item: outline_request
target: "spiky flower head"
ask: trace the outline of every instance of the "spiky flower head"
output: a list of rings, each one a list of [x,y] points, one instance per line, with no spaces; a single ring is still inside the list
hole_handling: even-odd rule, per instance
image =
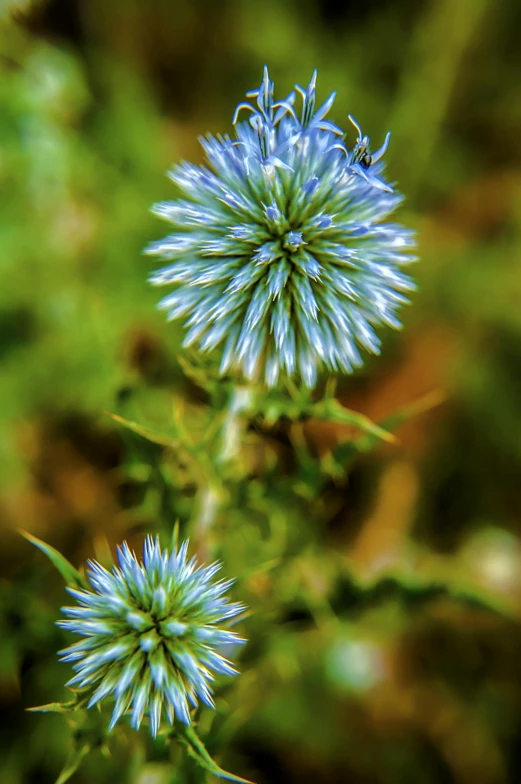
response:
[[[127,712],[131,712],[131,725],[138,730],[145,713],[149,715],[151,732],[154,737],[160,728],[163,712],[171,725],[175,718],[190,724],[190,706],[196,707],[199,700],[213,708],[211,685],[215,674],[234,675],[237,670],[215,649],[244,642],[237,634],[221,626],[244,609],[242,605],[230,602],[223,596],[233,581],[212,581],[220,566],[219,562],[206,567],[197,566],[195,558],[187,560],[187,542],[171,552],[161,549],[159,541],[147,537],[142,563],[124,542],[118,550],[119,565],[109,571],[95,561],[90,562],[88,575],[92,590],[67,589],[78,600],[78,606],[62,608],[70,620],[60,621],[59,625],[81,636],[81,640],[60,653],[62,661],[73,662],[76,674],[66,685],[92,691],[88,708],[111,696],[115,701],[110,728]]]
[[[256,104],[240,103],[234,116],[235,136],[209,136],[201,140],[209,166],[180,163],[169,174],[183,195],[178,200],[155,205],[154,211],[173,225],[173,233],[148,247],[148,252],[170,262],[150,278],[155,285],[174,285],[176,289],[159,304],[172,320],[184,316],[187,329],[184,345],[208,351],[221,347],[220,372],[238,371],[249,380],[263,378],[272,387],[280,377],[295,375],[312,388],[320,370],[349,372],[362,363],[359,347],[378,354],[380,342],[374,328],[380,325],[401,326],[396,314],[414,284],[401,268],[414,259],[407,252],[415,245],[411,231],[385,220],[403,199],[383,178],[382,158],[390,138],[372,155],[369,140],[350,116],[359,136],[350,150],[342,140],[345,132],[325,118],[334,101],[334,93],[315,110],[316,70],[306,90],[298,86],[284,101],[274,102],[274,87],[266,69],[259,89],[247,94]],[[295,108],[297,93],[302,97],[301,113]]]

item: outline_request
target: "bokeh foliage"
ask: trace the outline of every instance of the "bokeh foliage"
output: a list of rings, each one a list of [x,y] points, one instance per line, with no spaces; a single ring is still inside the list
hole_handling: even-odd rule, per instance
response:
[[[329,0],[173,1],[5,0],[0,7],[0,177],[3,195],[0,228],[0,464],[1,468],[0,693],[6,728],[1,742],[2,783],[53,782],[65,762],[72,739],[62,716],[25,714],[22,708],[66,698],[67,670],[54,654],[68,639],[53,625],[65,597],[59,577],[14,531],[20,526],[61,548],[75,565],[94,555],[102,561],[124,536],[139,548],[144,532],[169,531],[207,513],[199,487],[212,487],[218,500],[211,539],[196,546],[214,548],[252,611],[243,631],[250,640],[240,660],[241,677],[219,691],[219,718],[203,712],[200,724],[220,764],[256,781],[499,784],[521,777],[520,578],[521,372],[521,126],[518,42],[521,5],[483,0],[449,0],[333,3]],[[205,386],[195,359],[179,360],[180,331],[156,313],[141,247],[165,231],[147,211],[151,203],[173,195],[163,171],[179,158],[201,160],[196,135],[227,130],[236,101],[257,83],[265,61],[281,91],[319,69],[322,96],[337,88],[337,117],[353,113],[377,143],[392,129],[387,167],[409,198],[400,220],[419,229],[421,263],[414,269],[419,288],[401,334],[387,335],[382,355],[337,388],[340,401],[380,422],[433,389],[446,401],[397,428],[398,442],[376,445],[354,425],[316,416],[292,396],[264,398],[249,424],[239,461],[212,484],[206,460],[217,442],[229,390],[223,385]],[[174,779],[167,748],[150,742],[146,758],[130,732],[117,737],[107,758],[100,752],[88,757],[73,782],[184,782],[196,774],[176,753]],[[168,446],[148,440],[103,414],[107,410],[168,437]]]

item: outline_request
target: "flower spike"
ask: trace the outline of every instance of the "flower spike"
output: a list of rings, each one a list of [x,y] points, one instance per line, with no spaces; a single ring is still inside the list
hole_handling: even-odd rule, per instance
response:
[[[197,566],[195,559],[187,561],[187,542],[172,552],[161,549],[158,539],[147,537],[141,562],[125,543],[118,549],[119,565],[108,571],[95,561],[89,563],[90,590],[67,589],[79,604],[62,609],[69,619],[57,623],[83,638],[60,653],[62,662],[73,662],[74,676],[67,685],[90,692],[89,708],[109,698],[114,702],[111,729],[126,712],[130,714],[132,727],[139,729],[145,714],[149,715],[151,735],[156,736],[164,717],[170,725],[176,718],[186,724],[190,724],[190,706],[196,707],[199,700],[212,707],[211,685],[216,674],[233,675],[237,672],[218,650],[223,646],[235,646],[244,642],[237,634],[225,628],[225,624],[244,610],[242,605],[228,602],[224,595],[233,581],[212,581],[221,564],[215,563],[208,567]]]
[[[357,131],[358,135],[356,143],[351,155],[351,169],[356,173],[362,176],[369,183],[382,190],[389,192],[393,190],[389,185],[376,177],[372,173],[368,173],[368,170],[381,159],[387,150],[390,138],[390,132],[388,132],[383,144],[376,153],[370,154],[370,140],[368,136],[363,135],[360,127],[354,118],[348,114],[348,118]]]
[[[380,341],[377,331],[380,326],[400,327],[397,313],[415,284],[403,268],[415,259],[409,253],[415,245],[413,233],[388,218],[403,199],[385,180],[383,159],[391,135],[373,155],[369,138],[350,114],[349,118],[358,135],[352,148],[339,139],[344,131],[326,118],[334,103],[334,92],[316,109],[317,71],[313,73],[306,89],[298,85],[284,100],[274,101],[274,86],[265,67],[261,84],[237,107],[234,117],[235,138],[209,136],[201,141],[208,160],[207,167],[181,163],[170,175],[183,195],[177,201],[158,204],[153,210],[171,224],[170,235],[148,247],[148,253],[162,257],[165,265],[151,276],[152,284],[172,286],[174,290],[159,303],[170,319],[185,318],[185,346],[198,346],[203,352],[220,350],[220,372],[273,386],[289,375],[313,388],[321,373],[350,373],[362,363],[362,350],[378,354]],[[303,100],[300,112],[294,107],[297,95]]]
[[[380,148],[376,152],[372,154],[372,166],[376,163],[382,158],[386,151],[387,151],[391,135],[390,130],[386,135],[384,142]]]

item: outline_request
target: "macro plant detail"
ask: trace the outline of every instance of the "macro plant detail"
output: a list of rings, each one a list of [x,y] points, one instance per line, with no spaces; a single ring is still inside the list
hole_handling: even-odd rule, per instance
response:
[[[169,262],[150,276],[154,285],[175,287],[159,304],[171,319],[185,318],[185,346],[195,346],[205,352],[221,348],[220,374],[231,372],[274,387],[283,377],[294,376],[313,388],[321,371],[350,373],[363,362],[360,349],[377,354],[381,343],[375,329],[380,326],[401,327],[397,312],[415,286],[403,268],[416,258],[409,254],[415,243],[412,231],[386,220],[403,199],[384,178],[382,158],[389,141],[389,133],[380,149],[371,155],[369,139],[350,116],[359,136],[351,150],[344,140],[344,132],[326,117],[334,102],[335,93],[316,109],[316,70],[306,90],[298,86],[282,102],[274,100],[274,86],[266,68],[259,89],[247,94],[255,103],[239,103],[234,116],[235,136],[208,136],[201,140],[209,165],[179,164],[168,174],[181,192],[181,199],[154,205],[153,211],[174,226],[171,234],[148,247],[147,252]],[[297,94],[301,99],[301,111],[296,110]]]
[[[1,6],[1,178],[10,197],[3,200],[3,275],[0,296],[2,519],[0,598],[0,784],[175,784],[348,782],[352,784],[521,784],[521,547],[518,476],[521,463],[521,323],[517,307],[521,231],[516,231],[521,133],[516,93],[521,76],[515,2],[332,3],[325,0],[215,3],[4,0]]]
[[[172,233],[147,249],[166,263],[151,278],[153,284],[174,287],[160,304],[171,319],[185,317],[185,345],[204,353],[220,350],[220,375],[229,375],[224,394],[211,361],[196,367],[180,360],[183,370],[207,396],[205,405],[184,408],[182,399],[175,399],[166,434],[115,413],[109,415],[133,438],[129,443],[146,470],[135,472],[145,496],[157,499],[157,528],[161,535],[191,535],[198,555],[227,549],[220,535],[228,525],[231,535],[240,510],[252,511],[239,525],[256,530],[259,562],[246,550],[241,582],[254,600],[264,572],[274,573],[286,554],[296,552],[301,542],[289,529],[301,527],[302,501],[310,501],[309,477],[317,498],[330,480],[345,480],[352,460],[381,441],[394,441],[387,428],[344,406],[335,397],[335,380],[329,378],[320,400],[310,393],[322,373],[351,372],[363,363],[362,350],[379,353],[378,327],[399,328],[398,311],[415,285],[403,268],[413,261],[414,232],[387,219],[404,198],[385,180],[383,160],[390,134],[376,152],[356,121],[348,115],[357,136],[351,148],[342,129],[327,118],[336,94],[316,108],[316,70],[305,90],[298,85],[285,99],[277,102],[267,68],[260,86],[234,111],[235,134],[202,139],[209,165],[179,164],[170,174],[182,195],[175,201],[156,204],[154,211],[173,225]],[[118,548],[118,564],[109,569],[92,560],[86,577],[51,546],[25,533],[59,570],[77,604],[62,608],[66,618],[57,624],[82,638],[59,653],[61,661],[72,666],[74,674],[67,684],[75,699],[41,706],[36,711],[67,713],[74,729],[73,750],[57,782],[65,784],[89,751],[109,749],[109,736],[128,722],[136,732],[147,722],[152,737],[182,746],[188,754],[175,762],[190,773],[194,761],[202,771],[234,781],[245,781],[219,767],[206,749],[202,737],[223,749],[230,723],[221,715],[213,725],[203,707],[214,708],[212,689],[216,676],[238,674],[223,652],[246,642],[228,627],[246,607],[225,597],[234,580],[214,580],[221,565],[200,566],[187,556],[188,543],[163,550],[158,538],[147,537],[141,561],[125,542]],[[261,443],[263,430],[283,419],[289,424],[296,473],[278,472],[278,455],[260,450],[252,463],[247,435],[255,423]],[[326,459],[316,461],[294,425],[311,418],[347,429]],[[257,532],[257,520],[273,530],[270,515],[289,530],[278,538],[284,552],[273,551],[272,537]],[[430,395],[390,417],[392,427],[433,405]],[[326,595],[312,611],[331,618]],[[269,481],[263,459],[274,461]],[[112,711],[109,722],[102,708],[107,701]]]
[[[217,649],[244,643],[243,638],[221,626],[244,610],[243,605],[228,602],[224,595],[234,580],[212,581],[221,566],[217,562],[207,567],[197,566],[195,558],[187,560],[187,541],[177,550],[162,550],[158,539],[146,538],[142,563],[125,543],[118,549],[119,565],[109,571],[95,561],[89,563],[89,579],[92,590],[67,588],[79,605],[62,608],[69,619],[57,622],[62,627],[79,635],[83,638],[61,652],[61,661],[74,663],[75,676],[66,684],[89,694],[88,708],[111,696],[115,701],[110,728],[128,711],[131,715],[131,726],[138,730],[146,712],[149,717],[151,734],[155,737],[165,716],[171,726],[175,719],[190,725],[190,707],[197,708],[198,700],[213,708],[211,685],[215,674],[235,675],[237,671]]]

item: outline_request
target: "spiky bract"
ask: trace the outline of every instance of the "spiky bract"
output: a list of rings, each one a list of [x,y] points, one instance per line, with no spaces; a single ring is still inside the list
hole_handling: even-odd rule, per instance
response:
[[[58,624],[84,638],[60,653],[62,661],[73,662],[76,674],[67,685],[92,691],[88,708],[107,697],[115,698],[111,729],[124,713],[131,712],[131,725],[138,729],[146,712],[149,716],[151,733],[154,737],[161,726],[163,711],[171,724],[175,718],[190,724],[190,706],[196,707],[199,700],[213,707],[210,685],[215,674],[234,675],[237,670],[214,648],[244,642],[236,634],[219,626],[243,610],[242,605],[228,602],[224,594],[233,581],[211,581],[220,568],[219,562],[205,568],[196,566],[195,558],[187,560],[187,542],[171,553],[160,548],[159,541],[148,537],[145,543],[143,561],[139,561],[125,542],[118,550],[119,565],[108,571],[97,562],[89,562],[89,578],[93,591],[68,589],[80,606],[62,608],[69,619]]]
[[[175,284],[175,290],[160,303],[171,319],[186,317],[186,346],[197,345],[204,351],[222,347],[221,373],[235,370],[252,380],[263,376],[270,387],[283,375],[296,375],[312,388],[320,370],[350,372],[362,362],[359,347],[378,354],[380,342],[373,327],[380,325],[400,326],[396,313],[414,284],[400,268],[414,259],[407,252],[415,245],[412,233],[396,224],[383,222],[403,199],[383,179],[381,158],[387,146],[389,134],[382,148],[371,156],[368,139],[350,117],[359,133],[351,151],[341,142],[342,130],[324,118],[334,102],[334,94],[315,112],[315,72],[306,90],[296,86],[303,99],[301,117],[295,112],[295,91],[280,103],[274,103],[273,86],[266,68],[260,88],[247,96],[256,98],[256,105],[239,104],[234,122],[246,111],[250,112],[248,120],[236,124],[236,138],[210,136],[201,140],[210,166],[177,165],[170,174],[184,198],[156,205],[153,210],[172,224],[174,232],[147,250],[170,262],[151,277],[154,285]]]

